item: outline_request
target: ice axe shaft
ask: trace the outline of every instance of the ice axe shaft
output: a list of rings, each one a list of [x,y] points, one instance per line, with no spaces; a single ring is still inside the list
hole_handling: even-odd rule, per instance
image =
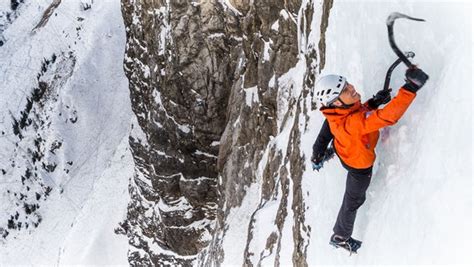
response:
[[[383,88],[383,90],[388,90],[389,88],[391,77],[393,70],[402,62],[402,58],[399,57],[389,68],[386,74],[385,81]],[[413,58],[415,55],[415,53],[410,51],[403,54],[405,58]]]
[[[388,31],[388,34],[390,45],[396,54],[407,67],[412,67],[413,65],[408,59],[402,51],[400,50],[395,42],[394,37],[393,28],[395,20],[399,18],[404,18],[416,21],[425,21],[424,19],[416,18],[397,12],[392,12],[388,17],[386,22]]]

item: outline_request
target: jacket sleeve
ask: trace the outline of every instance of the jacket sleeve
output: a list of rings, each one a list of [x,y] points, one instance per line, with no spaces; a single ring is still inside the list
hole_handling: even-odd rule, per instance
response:
[[[328,119],[326,119],[323,124],[316,140],[313,146],[313,156],[317,158],[322,157],[326,151],[328,147],[328,145],[333,138],[333,136],[330,130],[329,124],[327,120]]]
[[[402,87],[398,92],[398,93],[384,108],[375,110],[367,117],[365,117],[365,114],[353,115],[351,117],[348,121],[349,125],[348,126],[349,129],[353,129],[360,132],[360,134],[365,134],[379,130],[381,128],[395,124],[402,116],[408,108],[416,96],[416,94],[407,90]]]

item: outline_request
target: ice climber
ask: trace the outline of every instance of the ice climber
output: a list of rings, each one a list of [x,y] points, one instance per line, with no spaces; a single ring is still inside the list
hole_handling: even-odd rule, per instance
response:
[[[338,247],[342,247],[355,253],[362,243],[351,237],[356,216],[357,209],[364,203],[366,192],[371,180],[373,166],[376,156],[374,151],[379,137],[379,129],[396,123],[408,108],[416,96],[417,91],[424,85],[428,77],[420,68],[412,67],[405,72],[406,84],[402,86],[395,97],[391,99],[390,90],[382,90],[362,105],[360,95],[344,76],[334,75],[323,76],[316,85],[314,93],[321,111],[326,118],[313,146],[312,162],[313,168],[319,170],[324,162],[334,151],[339,158],[344,168],[348,171],[345,191],[342,204],[333,229],[334,233],[330,238],[330,244]],[[387,104],[383,108],[379,108],[382,104]]]

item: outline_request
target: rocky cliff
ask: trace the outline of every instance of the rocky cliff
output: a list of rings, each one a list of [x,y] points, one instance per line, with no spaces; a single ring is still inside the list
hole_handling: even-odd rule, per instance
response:
[[[224,247],[229,246],[229,236],[239,234],[243,243],[233,249],[241,253],[240,264],[257,265],[270,256],[272,263],[278,265],[286,226],[291,228],[293,248],[290,253],[294,264],[306,265],[305,256],[310,228],[305,223],[305,205],[301,188],[301,181],[305,160],[300,151],[300,134],[306,126],[308,109],[312,107],[310,90],[317,72],[324,63],[324,34],[332,1],[317,2],[296,0],[284,1],[217,1],[174,1],[122,1],[122,12],[126,27],[127,41],[125,56],[125,70],[130,82],[130,92],[133,110],[137,118],[129,140],[137,170],[129,187],[132,200],[129,205],[127,218],[116,231],[127,234],[132,248],[128,254],[131,265],[149,264],[218,265],[233,260]],[[240,227],[229,226],[229,220],[241,220]],[[263,232],[260,228],[265,220],[271,222]],[[309,30],[312,24],[318,25],[316,33]]]
[[[23,265],[241,266],[392,265],[462,264],[472,266],[472,239],[466,238],[472,230],[472,166],[464,164],[472,158],[472,105],[469,79],[451,79],[471,76],[469,26],[471,11],[467,3],[419,3],[415,1],[350,1],[180,0],[48,0],[42,1],[0,0],[0,266]],[[353,236],[364,241],[363,253],[351,258],[327,243],[344,192],[346,172],[334,158],[317,173],[308,168],[313,142],[324,119],[312,104],[312,89],[319,74],[336,73],[346,76],[365,100],[382,87],[386,69],[396,58],[387,41],[384,20],[395,10],[427,20],[423,23],[397,19],[396,39],[402,48],[417,52],[414,62],[431,76],[398,124],[382,130],[372,180],[364,205],[359,209]],[[394,95],[404,81],[404,67],[399,66],[391,76]],[[388,250],[379,244],[404,244]]]
[[[451,79],[455,77],[469,77],[472,63],[465,55],[471,52],[469,28],[470,10],[467,3],[420,3],[412,1],[356,2],[340,1],[188,0],[32,1],[4,0],[0,5],[0,265],[240,266],[372,265],[461,264],[472,266],[472,239],[466,238],[472,230],[472,166],[464,164],[472,157],[472,108],[469,79]],[[352,258],[327,244],[344,193],[346,173],[336,159],[328,162],[319,173],[309,169],[308,155],[323,119],[312,103],[312,89],[319,74],[338,73],[347,77],[365,99],[376,93],[382,85],[386,69],[396,58],[387,41],[384,20],[395,10],[425,19],[425,23],[397,19],[396,38],[401,47],[417,52],[414,62],[431,76],[398,124],[381,131],[372,181],[364,205],[359,209],[353,236],[364,241],[363,253]],[[404,66],[399,66],[393,73],[391,85],[395,94],[404,82]],[[390,250],[379,244],[402,244]],[[437,19],[441,11],[445,20]]]

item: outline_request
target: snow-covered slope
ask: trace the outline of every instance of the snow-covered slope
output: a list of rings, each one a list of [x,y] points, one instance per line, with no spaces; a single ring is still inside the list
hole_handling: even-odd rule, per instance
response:
[[[0,212],[0,264],[98,264],[102,263],[127,264],[127,240],[114,233],[114,229],[125,214],[128,199],[127,184],[134,168],[128,146],[128,139],[131,111],[127,83],[122,66],[125,36],[119,1],[56,1],[15,1],[20,4],[13,11],[9,3],[0,5],[2,17],[0,35],[4,43],[0,48],[0,108],[0,155],[1,159]]]

